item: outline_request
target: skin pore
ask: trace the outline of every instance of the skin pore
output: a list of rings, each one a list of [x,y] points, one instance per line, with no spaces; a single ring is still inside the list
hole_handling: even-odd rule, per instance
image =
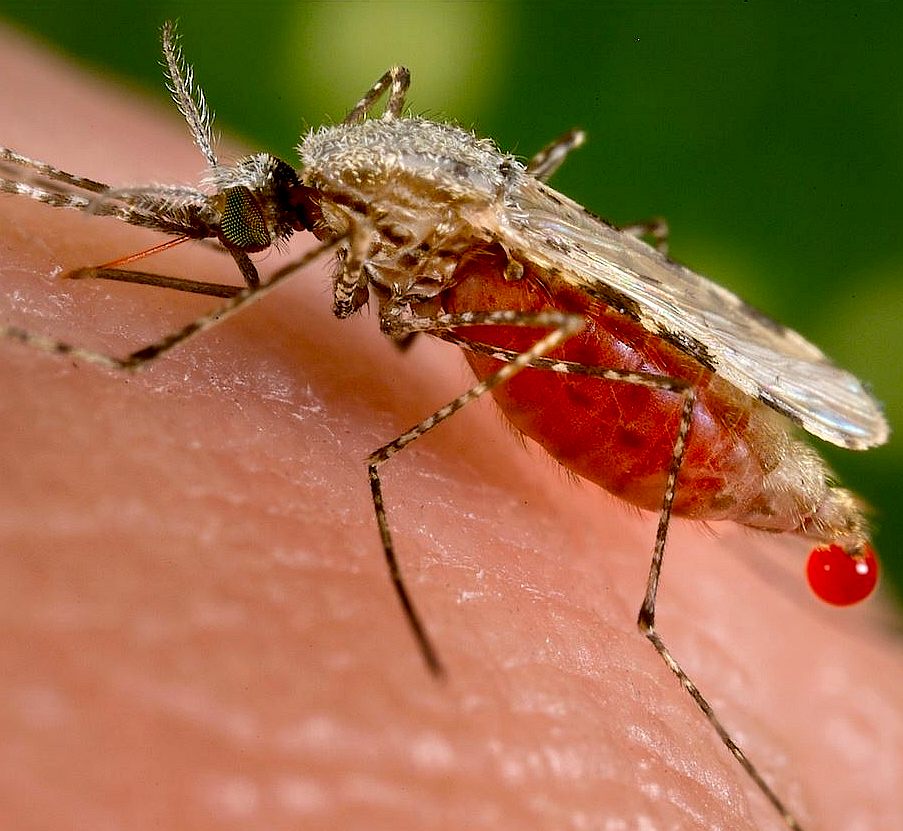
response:
[[[132,377],[1,341],[0,517],[3,627],[0,726],[0,809],[9,827],[445,829],[695,828],[780,829],[782,824],[634,625],[646,577],[656,517],[638,514],[589,484],[572,481],[534,446],[524,448],[488,402],[469,408],[384,467],[384,487],[399,556],[411,593],[450,672],[446,684],[435,683],[422,666],[385,573],[367,485],[364,456],[464,390],[470,378],[456,349],[423,338],[403,356],[379,335],[373,313],[340,322],[330,316],[328,264],[318,264],[245,313]],[[880,621],[880,602],[841,612],[810,598],[802,572],[806,542],[684,522],[673,523],[659,601],[659,631],[751,758],[810,830],[899,827],[903,750],[900,649]],[[58,274],[147,248],[161,238],[116,222],[0,197],[2,305],[4,321],[88,347],[124,354],[184,324],[218,301],[136,286],[66,282]],[[112,183],[196,182],[203,164],[174,108],[110,86],[0,29],[0,142],[28,155]],[[234,263],[215,252],[187,244],[146,263],[153,269],[213,281],[234,280]],[[272,253],[257,260],[264,276],[283,260]]]

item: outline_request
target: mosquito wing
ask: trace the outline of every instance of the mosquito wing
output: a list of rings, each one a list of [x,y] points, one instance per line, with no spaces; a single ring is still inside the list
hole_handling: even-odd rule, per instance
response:
[[[502,242],[515,254],[541,268],[559,273],[591,295],[636,319],[646,329],[683,350],[747,394],[777,410],[817,437],[846,448],[863,449],[886,442],[889,429],[880,407],[856,377],[832,364],[826,356],[799,334],[776,323],[726,289],[672,261],[642,241],[599,220],[576,203],[526,174],[521,174],[498,207],[498,231]]]

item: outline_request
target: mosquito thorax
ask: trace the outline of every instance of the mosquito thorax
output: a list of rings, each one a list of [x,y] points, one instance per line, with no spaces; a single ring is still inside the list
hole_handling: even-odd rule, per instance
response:
[[[469,203],[493,204],[511,176],[523,172],[523,165],[514,157],[500,151],[493,142],[453,125],[416,117],[393,119],[370,118],[357,123],[322,127],[307,134],[298,147],[305,183],[322,190],[330,197],[335,197],[347,208],[366,214],[367,204],[376,203],[382,210],[412,208],[415,214],[434,214],[437,210]]]

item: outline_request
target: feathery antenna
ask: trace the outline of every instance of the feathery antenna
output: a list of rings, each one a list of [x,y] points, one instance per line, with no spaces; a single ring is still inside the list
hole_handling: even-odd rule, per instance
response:
[[[175,103],[187,122],[194,141],[211,167],[217,166],[218,162],[213,146],[211,129],[212,119],[203,91],[199,87],[195,88],[193,68],[185,62],[175,23],[171,21],[165,21],[161,31],[165,73],[168,81],[167,86]]]

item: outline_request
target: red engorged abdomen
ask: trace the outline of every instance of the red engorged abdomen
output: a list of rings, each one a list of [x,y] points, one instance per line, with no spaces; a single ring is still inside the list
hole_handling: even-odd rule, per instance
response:
[[[592,366],[654,373],[689,380],[698,391],[687,448],[679,477],[674,513],[699,519],[734,519],[742,522],[761,493],[763,463],[753,430],[749,432],[750,414],[758,404],[717,377],[698,362],[627,317],[598,302],[559,279],[541,281],[528,267],[522,280],[506,281],[496,256],[483,256],[461,264],[455,276],[461,280],[441,296],[447,312],[558,309],[582,313],[588,325],[550,356]],[[633,504],[652,511],[660,508],[679,423],[683,397],[678,393],[538,369],[526,369],[492,393],[513,426],[539,443],[563,466]],[[458,330],[470,339],[518,351],[528,349],[544,332],[536,329],[476,326]],[[502,366],[501,362],[466,351],[467,358],[478,378],[484,378]]]

